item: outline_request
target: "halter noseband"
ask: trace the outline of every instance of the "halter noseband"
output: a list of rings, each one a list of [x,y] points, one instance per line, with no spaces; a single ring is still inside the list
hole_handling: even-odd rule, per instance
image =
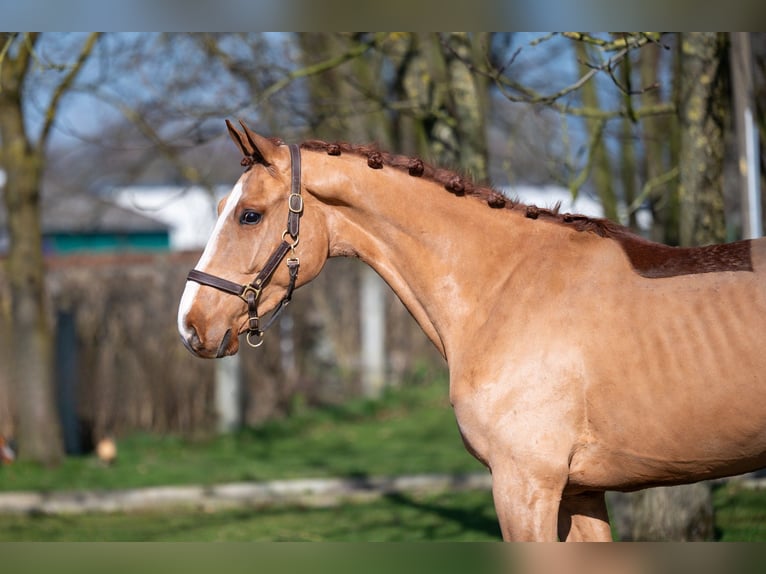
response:
[[[291,158],[291,190],[288,200],[288,221],[280,243],[252,282],[243,285],[194,269],[189,272],[187,279],[237,296],[244,300],[247,305],[248,315],[248,329],[246,337],[247,343],[252,347],[259,347],[263,342],[264,332],[269,329],[290,301],[295,287],[300,263],[295,254],[295,248],[299,241],[300,219],[303,209],[303,200],[300,187],[301,175],[301,158],[299,146],[292,143],[289,147]],[[288,253],[292,255],[285,261],[289,271],[289,283],[284,297],[261,330],[257,306],[261,291]],[[285,240],[287,236],[293,239],[292,243]],[[254,336],[258,339],[255,343],[250,338]]]

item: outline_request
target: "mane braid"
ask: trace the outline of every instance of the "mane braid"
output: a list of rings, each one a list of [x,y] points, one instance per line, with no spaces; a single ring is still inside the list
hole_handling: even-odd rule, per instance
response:
[[[301,143],[301,148],[309,151],[322,152],[335,157],[347,153],[366,158],[369,168],[380,169],[385,165],[407,173],[413,177],[420,177],[435,182],[453,194],[460,196],[471,196],[485,202],[490,208],[499,209],[504,208],[519,212],[529,219],[541,219],[568,226],[578,231],[588,231],[600,236],[618,239],[632,232],[622,226],[605,219],[595,218],[577,214],[559,213],[560,203],[551,208],[542,208],[521,203],[518,199],[509,198],[488,184],[477,184],[471,178],[451,170],[434,167],[420,159],[381,151],[375,144],[355,145],[344,142],[331,143],[320,140],[309,140]]]
[[[328,143],[317,139],[301,144],[302,149],[338,156],[347,153],[365,158],[370,169],[382,169],[385,165],[407,173],[413,177],[420,177],[437,183],[453,194],[460,196],[471,196],[485,202],[490,208],[514,210],[529,219],[540,219],[565,226],[578,232],[589,232],[615,241],[620,245],[636,273],[650,279],[667,278],[682,275],[726,271],[739,271],[752,272],[751,242],[747,240],[727,244],[688,248],[684,247],[672,247],[647,240],[633,233],[630,229],[609,220],[568,213],[559,213],[560,203],[549,209],[521,203],[518,199],[510,199],[489,185],[476,184],[470,178],[453,171],[433,167],[418,158],[412,158],[381,151],[374,145],[353,145],[346,143]]]

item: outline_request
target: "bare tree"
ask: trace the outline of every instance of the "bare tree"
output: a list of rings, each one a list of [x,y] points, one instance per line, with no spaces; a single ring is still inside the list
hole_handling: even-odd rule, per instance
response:
[[[682,245],[702,245],[726,240],[723,191],[723,170],[725,151],[725,130],[729,121],[728,115],[729,101],[724,72],[727,53],[726,35],[715,33],[689,33],[681,35],[681,55],[683,63],[679,79],[680,93],[679,117],[681,122],[680,159],[680,198],[681,202],[680,239]]]
[[[566,184],[575,196],[587,182],[600,198],[606,216],[616,220],[621,213],[617,207],[621,201],[626,208],[625,222],[630,223],[636,209],[649,199],[650,192],[660,183],[653,178],[649,187],[640,187],[639,157],[643,150],[635,145],[643,123],[658,117],[671,116],[675,110],[674,102],[659,97],[658,83],[650,74],[636,75],[636,69],[641,70],[645,50],[655,54],[670,48],[659,33],[613,34],[586,34],[572,32],[541,36],[516,47],[512,43],[501,44],[491,55],[490,66],[474,66],[475,72],[491,79],[496,89],[507,101],[536,108],[544,108],[559,115],[560,127],[558,135],[561,145],[549,147],[552,177]],[[550,54],[547,61],[529,56],[537,52]],[[575,66],[562,66],[568,51]],[[656,177],[671,179],[663,172]]]
[[[650,207],[653,216],[652,239],[677,246],[679,233],[678,214],[678,195],[676,187],[670,184],[677,182],[678,172],[678,123],[673,115],[668,115],[647,117],[641,123],[641,135],[643,151],[641,171],[643,180],[641,192],[633,201],[631,208],[638,208],[644,201]],[[641,50],[639,64],[640,81],[642,86],[659,86],[663,71],[663,65],[669,58],[673,62],[679,62],[678,58],[671,54],[671,58],[666,57],[667,50],[655,43]],[[642,105],[648,107],[656,106],[661,103],[661,93],[659,89],[645,90],[641,97]],[[672,92],[676,92],[679,84],[674,81]]]
[[[44,169],[46,148],[62,99],[70,89],[92,52],[99,36],[93,33],[83,40],[72,61],[63,64],[45,106],[40,128],[33,134],[27,117],[24,97],[34,66],[47,66],[36,55],[42,35],[3,33],[0,37],[0,136],[0,165],[6,174],[4,193],[9,235],[8,271],[11,299],[11,346],[12,377],[18,409],[18,439],[21,457],[48,465],[58,463],[64,453],[53,400],[52,336],[46,306],[40,213],[41,180]]]
[[[586,117],[586,124],[589,138],[588,153],[588,165],[583,174],[590,172],[598,196],[602,205],[606,217],[615,221],[619,220],[617,208],[617,195],[615,189],[615,180],[612,168],[612,164],[604,134],[606,119],[597,117]],[[584,82],[580,89],[583,105],[592,110],[602,109],[599,99],[598,89],[594,81]],[[581,67],[585,67],[586,74],[589,60],[588,50],[589,44],[582,42],[575,42],[575,54]]]

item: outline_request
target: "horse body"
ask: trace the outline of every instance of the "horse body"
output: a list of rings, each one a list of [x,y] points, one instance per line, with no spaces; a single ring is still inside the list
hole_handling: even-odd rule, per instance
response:
[[[594,435],[577,448],[570,473],[570,481],[588,486],[626,490],[662,484],[672,484],[734,474],[765,466],[766,358],[762,352],[766,310],[766,286],[763,261],[751,272],[708,273],[663,279],[634,278],[610,291],[613,295],[597,309],[612,322],[602,333],[594,331],[586,344],[589,434]]]
[[[490,208],[504,205],[494,194],[482,195],[443,174],[403,168],[393,155],[380,164],[353,151],[329,154],[309,145],[302,150],[304,202],[298,284],[306,283],[319,273],[327,256],[356,256],[372,266],[390,285],[446,359],[450,370],[450,396],[466,447],[492,471],[495,503],[504,538],[517,540],[608,539],[610,535],[603,492],[685,482],[743,472],[766,465],[766,340],[766,245],[760,240],[712,253],[700,267],[674,263],[675,254],[600,227],[591,233],[592,222],[577,217],[569,222],[548,212]],[[250,278],[273,245],[286,207],[289,163],[285,149],[248,131],[229,130],[246,156],[259,158],[220,208],[221,218],[197,268],[236,280]],[[179,310],[179,329],[188,348],[204,357],[237,352],[238,339],[224,334],[246,330],[246,313],[238,298],[189,282]],[[287,283],[285,270],[278,270],[263,292],[263,307],[275,307]],[[245,208],[258,209],[264,219],[252,230],[236,223]]]

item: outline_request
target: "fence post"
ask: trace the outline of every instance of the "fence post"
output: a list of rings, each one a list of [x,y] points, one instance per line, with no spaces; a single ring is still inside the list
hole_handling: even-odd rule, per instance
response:
[[[55,344],[55,362],[56,400],[63,434],[65,454],[70,455],[83,455],[83,444],[79,419],[77,414],[78,392],[78,365],[77,354],[78,350],[75,314],[70,310],[59,310],[57,314]]]
[[[749,239],[760,237],[763,233],[760,183],[761,177],[759,161],[760,157],[758,128],[754,119],[754,98],[752,53],[749,32],[731,32],[730,36],[731,40],[730,56],[731,78],[735,119],[735,127],[738,143],[738,166],[740,177],[740,191],[742,203],[743,229],[742,238]]]
[[[217,419],[217,429],[219,433],[229,433],[237,430],[242,427],[243,411],[243,394],[241,380],[241,364],[239,355],[234,355],[215,360],[215,400]]]
[[[361,370],[363,394],[367,397],[373,398],[380,396],[385,382],[385,288],[382,279],[370,268],[365,266],[362,271],[360,301],[361,305]]]

